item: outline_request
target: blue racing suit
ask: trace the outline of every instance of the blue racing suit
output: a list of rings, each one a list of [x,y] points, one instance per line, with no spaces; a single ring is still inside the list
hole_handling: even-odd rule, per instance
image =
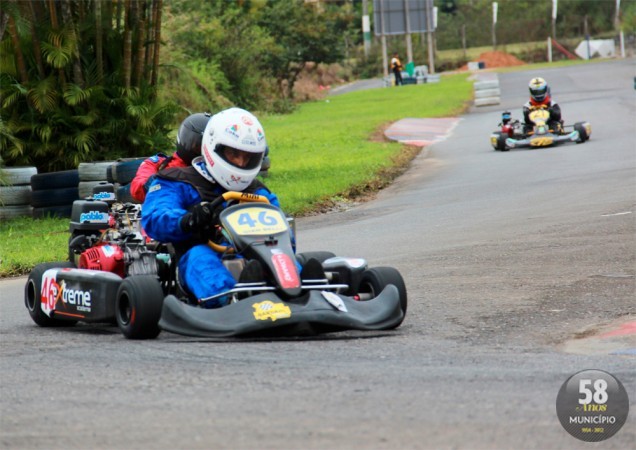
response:
[[[214,251],[203,240],[195,238],[192,233],[185,233],[181,227],[181,220],[191,207],[203,201],[210,202],[227,191],[223,187],[213,182],[213,179],[202,164],[195,167],[165,169],[157,177],[151,184],[142,208],[142,225],[148,236],[160,242],[173,244],[177,254],[180,281],[191,294],[198,299],[206,298],[234,287],[236,281],[221,261],[221,255]],[[254,180],[243,192],[266,196],[271,204],[280,207],[278,197],[269,191],[260,181]],[[226,305],[227,299],[216,300],[205,303],[207,307],[219,307]]]

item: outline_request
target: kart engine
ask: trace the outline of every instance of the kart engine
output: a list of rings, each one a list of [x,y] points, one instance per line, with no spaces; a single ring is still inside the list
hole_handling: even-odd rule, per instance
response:
[[[111,272],[123,277],[134,275],[156,275],[158,272],[158,266],[156,253],[147,249],[144,245],[102,243],[89,248],[79,255],[78,268],[97,270]]]

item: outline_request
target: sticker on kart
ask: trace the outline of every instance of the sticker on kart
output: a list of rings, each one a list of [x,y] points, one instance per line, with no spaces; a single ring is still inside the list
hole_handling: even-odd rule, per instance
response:
[[[546,137],[540,137],[531,139],[530,144],[531,146],[535,147],[539,147],[548,146],[553,144],[554,140],[552,137]]]
[[[236,211],[228,215],[226,219],[234,232],[238,235],[264,235],[275,234],[285,232],[288,228],[287,222],[284,216],[277,210],[255,206],[256,207],[244,208]]]
[[[291,318],[291,312],[290,307],[282,303],[276,303],[266,299],[265,301],[253,304],[254,311],[253,314],[255,319],[264,321],[269,319],[273,322],[279,319]]]

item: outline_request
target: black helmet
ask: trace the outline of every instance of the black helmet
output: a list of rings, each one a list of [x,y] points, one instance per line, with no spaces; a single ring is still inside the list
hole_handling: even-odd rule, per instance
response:
[[[176,143],[176,152],[181,159],[189,166],[193,159],[201,154],[201,146],[203,133],[212,114],[207,113],[196,113],[189,116],[181,123],[178,131]]]

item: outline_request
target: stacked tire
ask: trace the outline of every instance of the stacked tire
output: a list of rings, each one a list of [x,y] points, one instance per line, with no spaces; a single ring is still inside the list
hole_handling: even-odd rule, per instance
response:
[[[30,183],[31,177],[37,173],[37,168],[28,166],[26,167],[18,167],[4,168],[0,169],[2,173],[2,180],[8,184],[0,186],[0,221],[6,220],[23,216],[32,216],[31,196],[32,192]]]
[[[79,179],[78,188],[79,197],[82,198],[92,197],[93,193],[93,188],[103,182],[112,182],[112,178],[109,174],[112,169],[113,161],[106,161],[102,162],[90,162],[80,163],[77,170],[78,170]]]
[[[130,191],[130,184],[134,178],[139,167],[146,158],[142,157],[143,158],[135,158],[121,159],[113,163],[111,169],[111,182],[115,183],[116,189],[116,197],[119,202],[126,203],[139,203],[134,199],[132,197]]]
[[[31,186],[32,190],[31,203],[33,210],[32,214],[34,218],[52,217],[71,217],[72,205],[74,201],[80,198],[78,186],[79,182],[79,174],[77,169],[63,171],[46,173],[33,175],[31,178]]]

